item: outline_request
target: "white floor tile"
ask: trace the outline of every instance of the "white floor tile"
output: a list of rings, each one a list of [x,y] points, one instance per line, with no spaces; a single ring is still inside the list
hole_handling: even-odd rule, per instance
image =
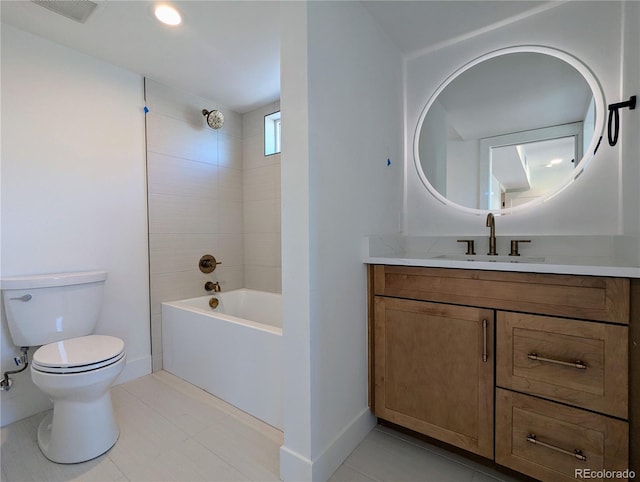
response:
[[[246,476],[249,480],[262,481],[279,481],[279,445],[267,436],[247,426],[243,425],[241,421],[229,416],[222,424],[213,429],[204,431],[194,436],[196,440]]]
[[[374,479],[367,476],[348,466],[349,465],[342,464],[331,477],[328,482],[380,482]]]
[[[191,399],[173,387],[164,383],[160,383],[152,377],[144,377],[126,384],[125,390],[153,409],[180,429],[189,435],[193,435],[215,425],[223,418],[229,415],[218,410],[212,410],[210,405],[198,400]]]
[[[36,439],[37,428],[40,421],[48,412],[44,412],[20,421],[2,429],[2,462],[3,480],[25,482],[32,481],[36,482],[51,481],[77,481],[100,482],[123,481],[127,479],[114,463],[109,460],[106,454],[89,461],[78,464],[56,464],[46,459],[38,447]]]
[[[132,469],[127,474],[131,480],[156,482],[161,481],[193,481],[232,482],[249,481],[245,476],[193,439],[188,439],[177,447],[165,451],[148,463],[140,465]]]
[[[346,460],[345,464],[370,477],[382,481],[398,481],[471,482],[474,471],[470,468],[452,461],[425,449],[378,430],[373,430],[367,437]]]
[[[279,480],[279,449],[283,442],[283,433],[221,400],[167,372],[160,371],[113,388],[111,394],[120,428],[120,436],[115,446],[106,454],[85,463],[68,465],[56,464],[44,458],[37,445],[37,427],[46,412],[25,419],[0,429],[2,481],[13,482],[85,481],[90,482],[141,481],[158,482],[172,481],[183,482],[200,481],[223,482],[262,482]],[[479,464],[386,427],[375,428],[335,472],[329,482],[513,482],[517,481]]]

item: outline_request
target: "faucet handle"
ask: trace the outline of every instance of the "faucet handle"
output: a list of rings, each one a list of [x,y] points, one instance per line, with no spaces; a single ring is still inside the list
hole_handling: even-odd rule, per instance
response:
[[[468,255],[475,255],[474,243],[474,239],[459,239],[461,240],[457,240],[457,242],[462,243],[462,242],[467,243],[467,249],[465,254]]]
[[[520,256],[519,252],[518,251],[519,243],[529,243],[532,241],[530,240],[525,240],[522,239],[518,240],[511,240],[511,251],[508,256]]]
[[[207,254],[202,256],[199,262],[199,268],[201,272],[206,273],[210,273],[215,270],[216,266],[223,263],[217,261],[215,257]]]

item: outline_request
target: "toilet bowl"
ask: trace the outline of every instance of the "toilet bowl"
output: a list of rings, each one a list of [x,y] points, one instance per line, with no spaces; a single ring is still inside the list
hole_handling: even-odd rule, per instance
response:
[[[6,319],[14,345],[18,347],[40,346],[33,355],[31,374],[33,383],[50,397],[53,403],[53,411],[45,417],[38,429],[38,443],[44,455],[52,461],[62,463],[78,463],[97,457],[111,448],[118,439],[119,433],[108,390],[125,367],[126,357],[123,340],[110,336],[92,334],[98,322],[107,272],[98,270],[87,271],[3,277],[1,281]]]
[[[91,335],[52,343],[40,347],[34,354],[31,369],[32,379],[35,385],[49,396],[53,403],[53,412],[48,414],[41,422],[38,429],[38,443],[41,450],[48,459],[60,463],[78,463],[97,457],[111,448],[118,439],[119,431],[114,415],[109,390],[112,384],[123,370],[126,360],[123,341],[115,337],[99,335]]]

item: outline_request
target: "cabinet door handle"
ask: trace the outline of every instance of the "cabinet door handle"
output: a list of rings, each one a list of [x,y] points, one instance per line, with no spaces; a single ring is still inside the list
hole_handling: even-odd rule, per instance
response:
[[[528,359],[532,360],[545,362],[565,366],[572,367],[583,370],[587,370],[587,365],[583,362],[581,360],[577,360],[573,362],[569,362],[555,359],[547,358],[540,356],[536,353],[529,353],[527,356]]]
[[[577,449],[573,451],[566,450],[556,446],[539,441],[534,433],[527,436],[527,442],[534,444],[540,445],[563,454],[569,455],[581,461],[586,461],[587,459],[581,450]]]
[[[487,318],[482,320],[483,332],[483,346],[482,361],[486,363],[488,360],[487,339],[488,322]]]

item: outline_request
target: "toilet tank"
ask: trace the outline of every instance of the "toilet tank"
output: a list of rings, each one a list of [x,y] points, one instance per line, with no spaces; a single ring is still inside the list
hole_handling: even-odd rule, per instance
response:
[[[3,277],[0,281],[8,327],[15,346],[36,346],[71,338],[91,334],[95,328],[101,308],[104,284],[108,272],[102,271],[75,272],[9,277]]]

